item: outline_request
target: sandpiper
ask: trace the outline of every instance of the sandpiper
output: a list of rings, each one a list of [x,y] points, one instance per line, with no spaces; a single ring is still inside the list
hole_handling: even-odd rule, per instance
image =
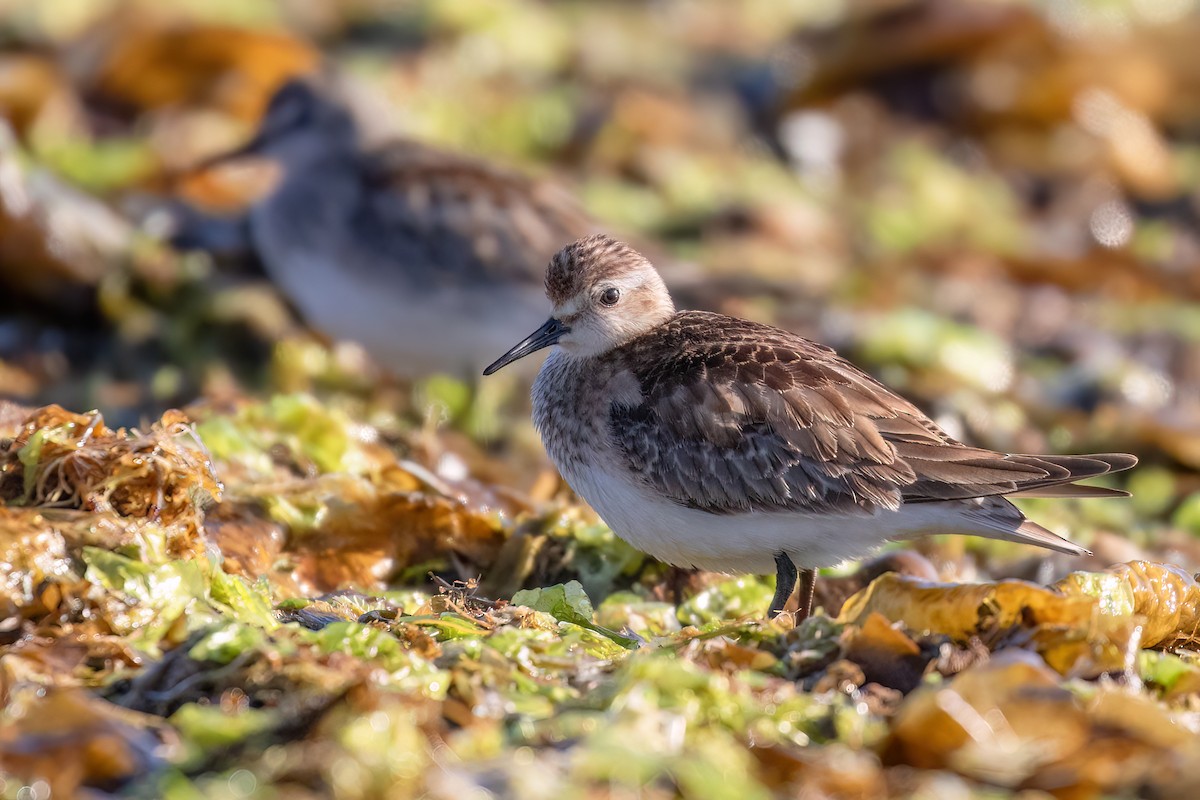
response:
[[[774,327],[712,313],[677,310],[655,267],[632,247],[602,235],[592,235],[563,248],[548,264],[544,285],[554,311],[547,322],[485,369],[485,376],[542,348],[557,345],[542,366],[533,388],[533,417],[549,455],[573,489],[627,542],[669,564],[724,572],[777,573],[777,587],[768,615],[780,614],[800,577],[799,620],[810,613],[816,569],[864,555],[888,541],[935,533],[962,533],[1029,544],[1079,556],[1089,552],[1029,520],[1006,497],[1114,497],[1127,492],[1073,482],[1132,467],[1138,459],[1126,454],[1056,456],[1003,454],[956,442],[916,407],[822,345]]]
[[[210,160],[209,164],[251,155],[266,157],[281,166],[281,181],[248,212],[249,243],[272,279],[311,325],[335,339],[357,340],[382,365],[404,378],[439,372],[478,374],[495,342],[517,339],[523,319],[546,314],[541,265],[564,244],[597,228],[564,190],[480,160],[440,150],[409,139],[395,139],[376,149],[361,146],[358,127],[350,112],[305,80],[285,83],[271,99],[256,135],[244,146]],[[237,228],[213,224],[223,237]],[[189,214],[190,224],[213,221]],[[189,231],[178,231],[177,240],[189,241]]]

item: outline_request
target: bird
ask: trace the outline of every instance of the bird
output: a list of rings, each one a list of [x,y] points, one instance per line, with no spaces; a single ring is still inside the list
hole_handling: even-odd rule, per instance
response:
[[[207,160],[200,169],[252,155],[277,163],[282,174],[278,183],[249,209],[246,220],[220,220],[178,210],[174,243],[191,249],[211,240],[216,248],[235,252],[242,236],[269,276],[310,325],[334,339],[358,341],[377,362],[399,377],[420,378],[435,372],[477,375],[495,341],[511,340],[525,331],[515,327],[528,315],[545,313],[541,265],[563,245],[598,228],[569,194],[551,182],[535,179],[491,163],[400,137],[373,148],[361,144],[359,126],[350,111],[306,77],[285,82],[270,98],[256,133],[240,147]]]
[[[768,325],[709,312],[678,310],[652,262],[633,248],[602,233],[579,239],[556,254],[545,269],[545,290],[552,307],[550,319],[484,369],[486,376],[540,349],[555,346],[542,365],[532,387],[533,420],[549,456],[572,489],[626,542],[668,564],[729,573],[776,574],[776,588],[767,616],[778,616],[800,580],[797,622],[810,615],[817,570],[868,554],[887,542],[936,533],[960,533],[1033,545],[1076,556],[1089,552],[1026,518],[1009,497],[1118,497],[1129,493],[1075,481],[1132,468],[1138,459],[1129,454],[1055,455],[1007,454],[970,446],[952,438],[922,411],[825,345]]]

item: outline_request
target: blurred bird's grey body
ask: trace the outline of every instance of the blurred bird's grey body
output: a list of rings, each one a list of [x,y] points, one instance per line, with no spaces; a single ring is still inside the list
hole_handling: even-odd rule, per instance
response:
[[[284,173],[278,186],[250,211],[249,226],[255,248],[269,274],[312,325],[335,338],[359,341],[384,367],[409,378],[436,372],[475,374],[499,342],[514,339],[527,318],[546,314],[541,265],[564,243],[591,229],[586,216],[557,188],[478,161],[403,139],[374,150],[362,149],[355,124],[347,111],[300,82],[286,85],[274,98],[257,137],[242,150],[277,159]]]
[[[596,235],[568,246],[551,260],[545,283],[554,309],[552,319],[489,367],[485,375],[544,346],[560,345],[544,362],[533,389],[534,420],[549,454],[572,488],[627,542],[671,564],[732,572],[778,572],[778,588],[771,612],[780,611],[802,566],[807,602],[811,602],[813,570],[866,554],[888,541],[932,533],[961,533],[1031,544],[1079,556],[1087,551],[1026,519],[1005,495],[1103,497],[1124,492],[1074,484],[1075,480],[1131,467],[1137,460],[1129,455],[1049,456],[1011,455],[970,447],[952,439],[918,409],[823,346],[778,329],[713,313],[677,311],[649,261],[624,244]]]
[[[433,268],[436,263],[464,263],[460,254],[406,253],[402,250],[419,246],[401,231],[392,236],[371,233],[383,215],[367,206],[374,198],[363,195],[351,172],[331,166],[327,169],[300,170],[251,213],[251,231],[256,248],[272,278],[313,326],[336,338],[357,341],[383,366],[403,377],[417,377],[438,372],[474,375],[498,343],[520,337],[523,323],[513,317],[519,311],[525,319],[545,314],[547,306],[539,281],[506,280],[480,274],[448,275]]]

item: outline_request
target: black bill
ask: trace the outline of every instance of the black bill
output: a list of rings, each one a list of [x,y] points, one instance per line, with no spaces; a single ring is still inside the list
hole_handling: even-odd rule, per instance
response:
[[[194,169],[198,170],[209,169],[241,158],[258,155],[266,143],[267,137],[260,131],[251,139],[235,149],[217,154],[201,161]]]
[[[484,369],[483,375],[490,375],[507,365],[537,351],[557,343],[560,338],[571,329],[555,319],[551,318],[537,330],[516,345],[494,362]]]

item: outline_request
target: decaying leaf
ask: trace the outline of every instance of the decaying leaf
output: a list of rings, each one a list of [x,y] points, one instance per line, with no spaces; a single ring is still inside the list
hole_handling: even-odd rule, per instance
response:
[[[1008,655],[958,675],[946,685],[923,688],[912,694],[897,713],[886,751],[886,760],[927,769],[950,769],[1002,786],[1017,786],[1041,770],[1072,757],[1088,743],[1090,728],[1085,711],[1070,693],[1058,685],[1058,675],[1036,656],[1020,651],[1009,651]]]
[[[5,502],[52,508],[74,508],[97,512],[111,511],[119,515],[171,525],[179,521],[187,532],[198,531],[203,501],[220,497],[221,488],[207,454],[181,412],[168,412],[146,432],[108,429],[99,413],[83,415],[69,413],[57,406],[46,406],[27,419],[18,435],[0,453],[0,496]]]
[[[27,692],[14,699],[3,712],[4,725],[0,725],[0,772],[30,780],[43,779],[54,796],[77,796],[84,786],[111,791],[150,769],[168,755],[177,738],[171,729],[157,718],[120,708],[76,689],[52,690],[42,692]]]
[[[959,641],[1022,629],[1051,665],[1064,674],[1089,674],[1129,668],[1138,647],[1175,646],[1195,641],[1199,624],[1200,591],[1194,578],[1175,566],[1131,561],[1101,573],[1073,573],[1049,588],[1021,581],[954,585],[934,584],[892,574],[884,575],[846,602],[839,617],[840,622],[864,627],[876,613],[886,619],[901,621],[913,632],[945,635]]]
[[[987,664],[962,673],[943,685],[924,687],[911,694],[898,713],[884,751],[886,763],[904,763],[927,769],[949,769],[994,785],[1051,791],[1066,797],[1160,786],[1170,797],[1182,782],[1180,766],[1200,753],[1200,743],[1193,733],[1183,733],[1163,708],[1147,698],[1111,686],[1098,689],[1092,697],[1082,699],[1059,685],[1058,675],[1033,653],[1006,649]]]
[[[99,201],[46,172],[28,167],[9,127],[0,119],[0,291],[37,299],[51,307],[74,313],[87,308],[91,290],[129,248],[132,240],[132,230],[128,223]]]
[[[814,607],[824,608],[828,614],[836,614],[850,597],[866,587],[879,576],[890,572],[926,580],[936,581],[938,577],[937,571],[929,561],[918,552],[910,550],[898,550],[884,553],[861,563],[853,572],[843,575],[824,577],[817,582],[814,599]]]
[[[89,34],[88,59],[72,66],[95,92],[132,108],[155,108],[178,103],[214,103],[251,120],[259,114],[271,92],[287,78],[314,70],[320,57],[309,45],[286,34],[260,31],[229,25],[180,24],[156,19],[154,15],[115,14]]]
[[[889,796],[884,773],[877,757],[872,753],[853,749],[837,743],[825,746],[791,749],[780,747],[755,747],[752,752],[764,773],[765,783],[770,786],[783,787],[796,791],[799,797],[832,798],[858,798],[862,800],[880,800]]]
[[[4,399],[0,399],[0,440],[13,438],[19,433],[23,426],[24,421],[28,419],[34,412],[33,408],[25,407]]]
[[[910,630],[921,633],[938,633],[962,640],[979,633],[1010,628],[1021,624],[1063,626],[1069,628],[1086,627],[1091,620],[1095,604],[1091,599],[1081,596],[1068,596],[1053,589],[1022,581],[951,585],[928,582],[888,573],[875,580],[865,589],[849,599],[838,616],[840,622],[861,625],[875,612],[888,620],[903,621]]]
[[[903,691],[910,691],[918,685],[927,667],[927,659],[922,653],[920,646],[905,633],[893,626],[879,613],[873,611],[860,627],[848,625],[843,634],[842,656],[854,662],[862,669],[865,680]]]
[[[1068,595],[1082,595],[1095,598],[1101,614],[1118,617],[1136,616],[1142,625],[1141,644],[1145,647],[1194,646],[1200,639],[1200,588],[1194,576],[1175,565],[1134,561],[1114,566],[1102,573],[1073,573],[1057,583],[1054,587]]]
[[[308,595],[353,586],[365,589],[382,588],[388,578],[405,569],[457,555],[477,564],[486,564],[504,537],[495,516],[446,498],[417,493],[379,492],[367,482],[341,477],[302,487],[287,500],[292,503],[317,502],[311,529],[293,531],[284,550],[294,565],[294,578]]]
[[[132,545],[138,537],[116,515],[93,515],[70,511],[30,508],[8,508],[0,505],[0,617],[12,620],[15,613],[27,618],[52,617],[60,613],[71,613],[69,607],[74,600],[68,588],[82,577],[80,557],[83,547],[94,546],[109,549]],[[51,586],[57,587],[58,596],[47,595]]]

